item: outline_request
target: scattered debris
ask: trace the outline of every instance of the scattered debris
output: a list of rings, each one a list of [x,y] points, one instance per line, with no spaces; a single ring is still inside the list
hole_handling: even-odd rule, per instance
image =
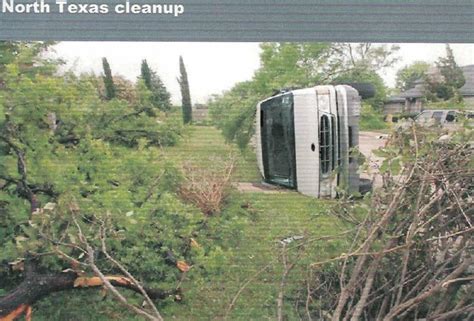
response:
[[[178,261],[176,265],[179,270],[183,272],[188,272],[190,270],[191,266],[190,266],[184,261]]]
[[[297,235],[289,237],[283,239],[278,242],[283,245],[287,245],[295,241],[300,240],[304,238],[304,236],[300,235]]]

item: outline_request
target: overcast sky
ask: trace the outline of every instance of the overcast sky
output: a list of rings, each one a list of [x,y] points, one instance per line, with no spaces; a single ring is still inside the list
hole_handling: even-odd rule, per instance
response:
[[[67,63],[66,67],[71,69],[78,73],[85,72],[93,72],[99,75],[102,71],[101,57],[107,57],[112,69],[113,73],[121,75],[131,80],[135,80],[139,74],[141,60],[146,59],[152,69],[156,70],[171,94],[174,103],[178,103],[180,99],[179,87],[176,78],[179,72],[178,59],[182,54],[188,72],[191,94],[194,103],[204,103],[213,94],[217,94],[232,87],[235,83],[251,79],[254,72],[259,66],[259,55],[260,51],[258,43],[200,43],[166,42],[61,42],[54,47],[56,55],[65,59]],[[445,55],[445,44],[401,44],[399,54],[401,61],[392,69],[381,75],[388,86],[393,86],[396,72],[399,68],[417,60],[432,62]],[[453,44],[452,47],[458,64],[462,66],[474,63],[474,44]]]

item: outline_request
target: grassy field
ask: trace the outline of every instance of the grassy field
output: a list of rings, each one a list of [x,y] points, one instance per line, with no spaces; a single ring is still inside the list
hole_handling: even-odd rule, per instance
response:
[[[237,158],[237,169],[234,180],[239,181],[254,182],[259,180],[260,176],[256,164],[256,156],[252,151],[241,152],[233,145],[225,143],[224,139],[220,132],[213,127],[205,126],[195,126],[190,128],[184,140],[178,146],[163,148],[162,153],[162,158],[176,164],[181,164],[189,161],[196,165],[204,167],[212,166],[216,160],[224,160],[232,155]]]
[[[238,220],[241,228],[237,232],[233,230],[223,242],[223,251],[215,267],[205,280],[195,281],[190,270],[189,278],[182,282],[185,299],[182,304],[168,306],[163,312],[168,318],[176,320],[222,320],[227,314],[229,320],[261,320],[274,319],[276,315],[276,301],[283,271],[282,256],[283,246],[277,241],[294,235],[304,236],[303,240],[288,245],[288,261],[296,264],[289,277],[285,291],[287,319],[299,319],[296,311],[290,304],[294,304],[298,297],[303,295],[309,263],[337,255],[344,241],[316,241],[320,236],[336,234],[346,228],[327,212],[331,201],[312,199],[291,191],[286,191],[276,194],[250,193],[241,193],[234,191],[228,200],[227,206],[222,215],[229,215],[228,220]],[[211,127],[192,127],[189,138],[178,146],[163,150],[163,157],[176,163],[190,160],[203,166],[212,166],[212,160],[220,157],[224,158],[230,153],[238,154],[238,166],[234,180],[240,182],[254,182],[260,179],[256,166],[255,154],[248,152],[243,155],[233,146],[225,143],[219,131]],[[235,213],[241,207],[251,208],[250,215],[243,217],[225,213]],[[242,291],[230,310],[229,307],[238,292],[247,281],[248,285]],[[222,225],[222,217],[209,220],[218,220]]]
[[[286,246],[288,262],[295,265],[288,277],[284,293],[284,308],[286,320],[305,320],[304,316],[300,317],[295,306],[298,301],[303,304],[306,297],[306,281],[309,272],[308,267],[310,263],[336,256],[348,246],[343,238],[334,240],[320,240],[320,236],[335,235],[348,228],[328,212],[332,201],[310,198],[292,191],[283,191],[277,194],[243,193],[234,190],[228,198],[223,212],[218,217],[210,217],[207,222],[206,234],[195,237],[200,244],[212,245],[214,252],[205,254],[208,261],[195,264],[187,274],[180,285],[183,290],[183,300],[179,303],[165,304],[159,307],[166,320],[194,321],[207,320],[243,320],[275,320],[277,308],[276,303],[283,271],[282,257],[283,245],[278,241],[293,236],[305,237]],[[233,145],[226,143],[218,130],[212,127],[192,126],[184,140],[174,147],[164,148],[161,153],[161,160],[179,165],[189,161],[199,166],[208,167],[232,154],[237,158],[237,166],[233,182],[260,182],[260,176],[257,169],[255,154],[250,151],[242,153]],[[69,291],[55,294],[37,304],[34,313],[34,320],[89,321],[122,320],[143,320],[130,314],[110,296],[104,298],[102,292],[93,289],[79,292]],[[136,304],[143,300],[137,295]]]

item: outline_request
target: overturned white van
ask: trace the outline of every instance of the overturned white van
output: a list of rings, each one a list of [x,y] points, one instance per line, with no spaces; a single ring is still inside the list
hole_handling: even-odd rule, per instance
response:
[[[357,159],[351,156],[351,151],[358,146],[360,106],[361,99],[357,90],[346,84],[336,86],[318,86],[310,88],[282,92],[257,104],[256,138],[258,167],[265,182],[297,190],[303,194],[319,198],[328,197],[332,198],[336,197],[338,188],[357,193],[359,189],[359,179]]]

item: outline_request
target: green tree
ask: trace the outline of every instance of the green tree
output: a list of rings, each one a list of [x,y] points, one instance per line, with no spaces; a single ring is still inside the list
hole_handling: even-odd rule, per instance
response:
[[[376,88],[376,96],[366,102],[374,107],[366,110],[374,110],[379,113],[386,97],[386,87],[378,73],[391,66],[398,60],[396,53],[399,48],[395,46],[365,44],[325,43],[262,43],[260,56],[261,66],[256,72],[252,80],[237,84],[230,90],[221,95],[213,97],[209,103],[211,117],[216,125],[220,128],[228,141],[235,141],[242,149],[247,145],[254,133],[255,109],[256,103],[282,89],[288,89],[335,83],[352,83],[361,82],[373,84]]]
[[[20,73],[26,76],[30,76],[39,72],[50,75],[56,70],[56,66],[63,63],[62,59],[40,57],[40,53],[46,52],[55,42],[32,42],[10,41],[0,41],[0,90],[3,85],[3,81],[1,74],[5,72],[5,68],[11,63],[16,61]]]
[[[314,85],[325,81],[322,67],[327,61],[330,49],[330,44],[322,43],[262,43],[260,56],[261,66],[256,72],[252,80],[236,84],[233,88],[222,95],[213,97],[209,102],[210,114],[216,125],[222,130],[226,140],[236,142],[240,148],[245,148],[254,133],[255,109],[256,103],[282,89],[288,89]]]
[[[161,110],[166,111],[170,110],[171,106],[171,96],[164,85],[162,81],[155,71],[151,70],[146,60],[143,60],[141,66],[141,75],[140,77],[144,82],[147,88],[152,94],[150,98],[153,106]]]
[[[446,48],[447,55],[444,59],[442,56],[436,64],[439,69],[441,74],[444,78],[446,84],[455,88],[461,88],[465,83],[465,78],[463,74],[462,70],[457,64],[454,57],[453,51],[447,43]]]
[[[387,45],[377,45],[370,43],[360,43],[356,44],[348,43],[333,43],[331,46],[331,51],[327,62],[323,68],[327,79],[335,78],[340,74],[346,74],[360,71],[367,72],[382,72],[384,69],[392,67],[399,59],[397,53],[400,47],[396,45],[389,46]]]
[[[384,70],[393,66],[400,59],[397,55],[400,46],[394,45],[390,46],[386,45],[376,45],[369,43],[361,43],[357,44],[345,43],[336,43],[331,45],[331,53],[327,64],[324,68],[327,75],[330,79],[331,83],[338,84],[349,83],[367,83],[371,84],[376,88],[375,97],[365,101],[370,104],[376,112],[380,112],[387,95],[387,88],[380,75]]]
[[[260,55],[261,67],[255,74],[253,81],[256,92],[267,95],[270,93],[283,88],[299,88],[323,82],[325,77],[322,68],[327,61],[330,48],[330,44],[322,43],[263,43],[261,46],[261,53]]]
[[[459,90],[465,83],[465,78],[462,70],[456,63],[453,52],[448,43],[446,46],[446,57],[440,57],[436,63],[437,68],[439,72],[439,75],[430,75],[427,80],[428,86],[428,99],[433,100],[439,99],[444,100],[454,99],[458,101],[462,100],[462,96],[459,94]]]
[[[405,66],[399,70],[396,75],[396,88],[400,91],[405,91],[414,87],[416,82],[420,80],[420,79],[424,81],[426,79],[428,70],[430,68],[430,64],[426,62],[422,61],[416,61],[411,64],[406,66]]]
[[[236,142],[241,149],[246,147],[254,133],[255,115],[255,108],[258,101],[266,96],[255,92],[255,83],[252,81],[237,83],[232,89],[220,96],[213,97],[208,103],[211,117],[217,127],[221,129],[224,136],[228,142]]]
[[[184,63],[183,58],[180,56],[179,60],[180,76],[178,80],[180,86],[182,99],[182,106],[183,120],[184,124],[189,124],[192,120],[192,106],[190,93],[189,84],[187,73]]]
[[[166,115],[150,116],[146,111],[150,106],[147,89],[140,85],[136,105],[119,99],[101,101],[95,81],[89,77],[78,77],[71,73],[45,72],[43,68],[27,74],[22,73],[23,63],[20,59],[24,54],[22,50],[4,66],[1,76],[6,88],[0,91],[0,106],[4,113],[0,119],[0,245],[0,260],[0,318],[18,307],[15,302],[30,304],[22,293],[37,293],[35,300],[53,291],[73,289],[80,274],[86,277],[95,275],[86,249],[88,245],[99,258],[95,264],[100,269],[112,274],[121,274],[120,268],[105,258],[105,253],[100,245],[104,240],[109,253],[150,288],[164,288],[164,297],[175,292],[174,288],[181,276],[178,261],[193,262],[194,254],[189,252],[189,239],[194,236],[204,217],[199,211],[184,204],[175,194],[179,176],[175,167],[160,160],[161,150],[157,147],[173,144],[180,136],[181,122],[168,119]],[[56,310],[75,308],[65,300]],[[11,301],[6,293],[14,293],[15,301]],[[88,294],[76,295],[87,302]],[[19,282],[26,274],[28,279],[26,283]],[[47,276],[49,281],[37,287]],[[15,266],[18,272],[13,271],[9,266]],[[42,287],[42,293],[33,292]],[[26,271],[20,271],[23,263]],[[41,62],[39,55],[34,61]]]
[[[146,60],[147,59],[143,59],[141,65],[141,78],[144,82],[147,88],[151,91],[152,89],[152,82],[151,77],[152,79],[152,73],[150,69]]]
[[[340,74],[332,80],[332,83],[337,84],[367,83],[372,85],[375,89],[375,93],[374,97],[367,99],[365,102],[371,105],[373,110],[379,113],[382,109],[387,96],[387,88],[381,76],[377,72],[370,70],[365,70],[356,68]]]
[[[4,72],[5,70],[5,66],[12,62],[16,57],[18,55],[21,44],[20,42],[4,41],[0,41],[0,72]]]
[[[115,98],[116,96],[116,90],[115,85],[113,79],[112,72],[109,64],[106,58],[102,58],[103,70],[104,74],[103,76],[103,80],[105,88],[105,96],[107,100],[111,100]]]

